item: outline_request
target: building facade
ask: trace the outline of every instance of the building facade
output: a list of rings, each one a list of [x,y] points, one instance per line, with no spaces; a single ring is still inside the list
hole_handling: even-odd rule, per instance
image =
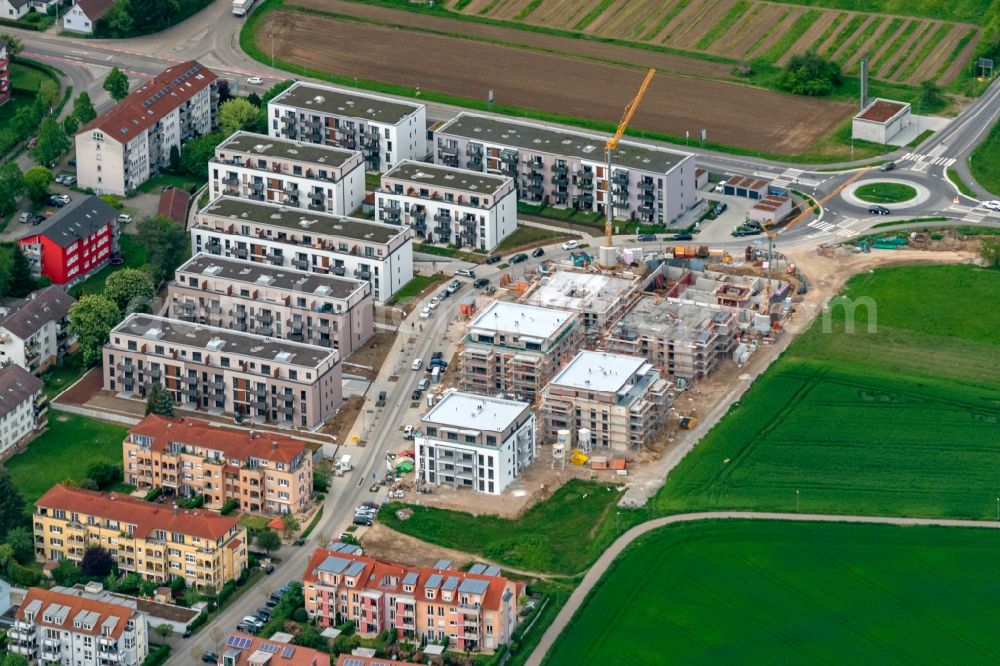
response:
[[[331,275],[323,275],[199,253],[178,269],[174,280],[168,287],[167,301],[171,318],[327,347],[337,350],[344,359],[365,344],[374,334],[374,308],[373,289],[370,282]]]
[[[360,152],[341,150],[333,147],[238,131],[216,148],[215,156],[209,163],[209,189],[211,198],[232,196],[343,216],[349,215],[361,206],[365,193],[364,161]]]
[[[219,97],[217,76],[198,62],[191,60],[172,66],[154,77],[77,132],[75,138],[78,184],[81,189],[91,188],[96,194],[123,195],[133,190],[170,163],[172,149],[179,151],[186,141],[212,132],[217,126]]]
[[[462,112],[434,132],[434,163],[461,167],[514,178],[520,201],[604,213],[607,188],[606,138],[521,121]],[[691,154],[621,140],[611,159],[611,199],[614,217],[668,226],[696,204],[695,157]]]
[[[269,639],[237,632],[228,637],[224,646],[217,651],[219,655],[219,666],[330,666],[330,654],[313,649],[275,640],[275,636]]]
[[[18,240],[20,248],[27,258],[35,276],[47,276],[57,285],[69,285],[81,281],[107,265],[112,256],[118,252],[118,236],[117,211],[107,203],[96,196],[87,196],[71,203],[59,210],[50,218]]]
[[[355,622],[356,632],[363,637],[373,637],[384,631],[394,631],[399,639],[415,642],[448,639],[451,648],[460,652],[492,651],[509,642],[518,621],[518,600],[524,585],[499,576],[499,569],[474,568],[476,573],[448,569],[450,562],[442,561],[435,567],[414,568],[368,557],[319,548],[315,551],[303,576],[305,607],[310,618],[322,627],[334,626],[348,620]]]
[[[9,55],[6,41],[0,40],[0,105],[9,100],[10,96],[9,69]]]
[[[436,242],[487,251],[491,251],[517,229],[517,196],[512,179],[456,168],[411,161],[404,161],[383,174],[380,187],[375,191],[377,220],[391,224],[406,224],[412,228],[416,236]]]
[[[384,303],[413,277],[413,253],[412,232],[409,228],[350,218],[286,208],[271,204],[222,196],[198,212],[196,223],[192,227],[192,252],[241,259],[328,275],[343,276],[371,282],[375,303]]]
[[[297,82],[268,103],[268,133],[272,136],[297,141],[326,145],[362,153],[366,170],[384,172],[404,160],[421,160],[426,154],[426,111],[424,105],[349,90],[303,82]]]
[[[501,494],[536,457],[535,417],[528,403],[461,392],[453,390],[446,393],[421,420],[420,434],[415,437],[415,471],[417,480],[433,485],[444,484],[490,494]]]
[[[595,351],[582,351],[550,381],[542,393],[540,408],[545,441],[556,442],[560,430],[568,431],[572,445],[585,450],[601,447],[624,451],[640,448],[654,437],[665,421],[672,403],[671,385],[645,358]]]
[[[44,385],[41,380],[17,365],[9,365],[0,369],[0,458],[6,454],[27,438],[45,427],[48,406],[46,397],[43,391]]]
[[[114,4],[114,0],[75,0],[71,8],[65,14],[63,20],[63,28],[68,31],[89,35],[93,34],[95,25],[98,20],[105,16]]]
[[[24,656],[32,664],[59,664],[63,666],[140,666],[148,654],[149,647],[148,622],[145,614],[137,610],[135,601],[114,596],[102,589],[100,584],[93,584],[83,587],[29,588],[17,612],[15,623],[8,632],[10,652]]]
[[[88,545],[97,544],[108,550],[116,561],[119,571],[137,574],[150,581],[164,583],[183,577],[187,586],[208,591],[218,591],[228,581],[237,579],[247,564],[247,532],[236,517],[225,517],[204,509],[186,510],[141,500],[127,495],[108,494],[60,485],[52,486],[36,503],[33,524],[37,559],[55,561],[66,559],[80,562]]]
[[[140,488],[160,487],[182,497],[204,496],[206,508],[219,509],[229,500],[236,500],[244,512],[280,514],[300,513],[310,505],[312,477],[312,454],[302,441],[275,433],[227,428],[188,418],[169,418],[151,414],[130,430],[123,444],[123,469],[126,482]]]
[[[532,401],[562,364],[569,360],[580,347],[582,340],[578,314],[572,312],[500,301],[495,301],[471,321],[460,352],[462,389],[466,391],[487,395],[502,393],[512,394],[517,400]]]
[[[0,363],[11,363],[22,367],[33,374],[39,375],[62,361],[63,357],[77,348],[77,337],[71,330],[69,319],[69,310],[76,301],[62,288],[51,286],[31,293],[25,300],[15,304],[11,310],[0,319]]]
[[[144,399],[152,386],[157,383],[170,394],[175,404],[181,408],[231,415],[241,422],[273,423],[282,427],[312,429],[334,415],[342,403],[340,356],[336,351],[321,347],[135,313],[128,317],[112,331],[103,353],[104,388],[124,396]]]

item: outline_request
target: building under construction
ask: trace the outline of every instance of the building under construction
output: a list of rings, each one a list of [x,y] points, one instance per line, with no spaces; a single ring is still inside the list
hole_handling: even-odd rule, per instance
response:
[[[641,285],[638,279],[621,277],[592,272],[557,270],[553,274],[542,277],[528,296],[525,302],[531,305],[548,308],[556,308],[578,312],[581,317],[586,336],[603,335],[641,296]]]

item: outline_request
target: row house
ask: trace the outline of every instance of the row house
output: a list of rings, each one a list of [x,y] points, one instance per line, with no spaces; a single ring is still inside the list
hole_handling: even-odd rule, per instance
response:
[[[515,181],[520,202],[604,213],[609,179],[612,214],[616,218],[669,226],[696,204],[695,159],[692,154],[622,140],[611,156],[611,173],[607,173],[606,138],[525,121],[461,112],[434,132],[434,163],[512,177]]]
[[[487,395],[502,393],[512,394],[516,400],[532,401],[558,369],[580,349],[583,340],[578,313],[501,301],[494,301],[471,321],[460,352],[461,372],[461,385],[463,390]]]
[[[672,386],[645,358],[595,351],[580,351],[542,391],[540,408],[543,424],[543,440],[550,442],[558,441],[559,431],[566,431],[570,444],[588,451],[597,446],[620,451],[639,449],[653,438],[665,422],[673,401]]]
[[[43,382],[38,378],[17,365],[8,365],[0,369],[0,457],[3,457],[16,446],[44,428],[47,424],[46,415],[48,407]]]
[[[281,514],[300,513],[310,505],[312,478],[312,454],[302,441],[277,433],[230,428],[190,418],[171,418],[150,414],[130,430],[123,444],[123,469],[126,483],[141,488],[160,488],[182,497],[202,495],[208,508],[219,509],[229,500],[236,500],[243,512]]]
[[[365,195],[365,178],[364,161],[360,152],[343,150],[329,146],[239,131],[233,134],[217,147],[214,158],[209,161],[209,190],[211,198],[231,196],[338,215],[348,215],[360,207]]]
[[[312,429],[334,415],[342,403],[341,366],[339,353],[327,348],[173,320],[145,314],[134,313],[112,330],[103,351],[103,387],[124,397],[145,399],[151,387],[156,383],[169,393],[177,407],[233,417],[239,422],[271,423],[280,427]]]
[[[64,356],[75,351],[77,347],[77,338],[70,328],[69,310],[76,301],[62,287],[50,286],[31,293],[27,298],[14,304],[0,320],[0,363],[11,363],[22,367],[32,374],[39,375],[62,362]]]
[[[372,283],[374,302],[382,305],[413,277],[413,252],[412,231],[405,227],[284,207],[273,204],[222,196],[200,210],[191,229],[193,254],[201,253],[234,258],[328,275],[348,277]]]
[[[377,220],[391,224],[411,226],[416,236],[432,241],[488,252],[494,249],[517,228],[517,196],[512,179],[463,169],[412,161],[404,161],[382,175],[380,187],[375,191]]]
[[[81,560],[87,547],[96,544],[109,551],[121,572],[135,573],[147,580],[163,584],[182,577],[187,586],[212,593],[220,590],[225,583],[238,578],[247,565],[248,542],[246,528],[240,525],[237,517],[227,517],[204,509],[190,510],[149,502],[127,495],[107,494],[58,484],[49,489],[37,502],[33,517],[33,528],[36,557],[42,561]]]
[[[534,459],[537,453],[535,417],[528,403],[450,390],[442,397],[421,420],[421,428],[415,439],[415,473],[418,480],[431,485],[443,484],[490,494],[501,494]]]
[[[397,99],[328,86],[323,86],[299,81],[278,95],[268,103],[268,132],[271,136],[297,141],[325,145],[362,153],[366,170],[384,172],[404,160],[424,158],[426,153],[426,110],[424,105],[405,102]]]
[[[119,249],[119,234],[116,210],[97,196],[85,196],[71,202],[18,240],[19,247],[28,260],[34,275],[48,277],[54,284],[66,286],[80,282],[106,266]]]
[[[78,184],[81,189],[91,189],[97,194],[123,195],[133,190],[161,170],[170,166],[172,149],[180,151],[182,144],[193,138],[211,133],[217,127],[219,101],[218,76],[193,59],[170,67],[150,79],[108,110],[78,130],[75,136]]]
[[[508,643],[518,622],[518,601],[525,585],[500,576],[497,568],[476,567],[474,572],[451,570],[449,561],[441,561],[434,567],[412,567],[336,550],[320,548],[315,551],[303,575],[305,606],[309,618],[322,627],[331,627],[352,620],[359,635],[367,639],[386,631],[393,631],[399,639],[417,643],[447,640],[451,647],[460,652],[491,652]]]
[[[365,344],[374,334],[374,310],[373,289],[370,282],[327,274],[321,274],[199,253],[177,269],[174,281],[168,285],[167,302],[170,318],[322,346],[337,350],[344,359]]]

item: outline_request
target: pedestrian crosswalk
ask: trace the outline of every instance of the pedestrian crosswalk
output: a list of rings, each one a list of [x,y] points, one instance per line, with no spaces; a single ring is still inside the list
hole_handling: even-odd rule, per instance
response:
[[[906,153],[899,161],[914,161],[912,169],[921,171],[929,166],[938,166],[949,167],[956,162],[956,158],[941,156],[927,155],[915,153]]]
[[[816,232],[807,236],[811,239],[825,234],[834,235],[841,238],[849,238],[859,235],[860,231],[851,227],[859,221],[857,218],[847,218],[837,223],[821,220],[815,220],[808,223],[808,226],[817,230]]]
[[[992,218],[992,221],[1000,217],[1000,212],[990,210],[981,206],[973,207],[956,204],[952,204],[948,209],[960,213],[965,213],[960,221],[971,224],[978,224],[988,217]]]

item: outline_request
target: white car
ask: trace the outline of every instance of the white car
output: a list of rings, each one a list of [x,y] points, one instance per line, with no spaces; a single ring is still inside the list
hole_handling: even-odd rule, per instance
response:
[[[422,359],[418,358],[411,363],[411,369],[415,371],[419,370],[422,366]]]
[[[439,297],[435,296],[429,302],[428,307],[432,310],[436,309],[436,308],[440,303],[441,301]]]
[[[430,307],[424,307],[421,311],[419,317],[421,319],[429,319],[433,311]]]
[[[577,240],[569,240],[565,242],[561,246],[563,250],[571,250],[577,248],[579,244]]]
[[[982,206],[992,211],[1000,211],[1000,200],[990,200],[982,202]]]
[[[247,79],[247,83],[251,85],[259,85],[263,84],[263,78],[259,76],[252,76]]]
[[[117,216],[117,222],[121,224],[128,224],[132,222],[132,216],[128,214],[121,214]]]

